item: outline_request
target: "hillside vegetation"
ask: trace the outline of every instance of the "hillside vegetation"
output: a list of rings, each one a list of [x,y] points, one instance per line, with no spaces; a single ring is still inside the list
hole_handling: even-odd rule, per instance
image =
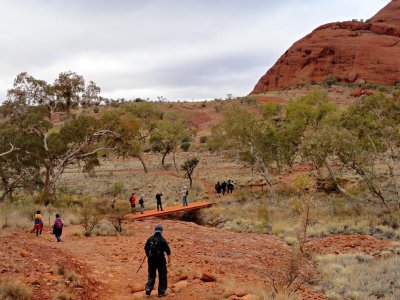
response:
[[[100,89],[92,81],[86,86],[83,77],[71,72],[63,73],[51,84],[23,73],[18,76],[1,108],[0,133],[0,189],[1,223],[5,234],[10,230],[21,227],[25,240],[35,210],[41,209],[46,220],[54,218],[56,212],[63,215],[70,239],[92,249],[90,237],[101,236],[114,247],[118,243],[116,238],[135,238],[136,231],[147,230],[149,225],[131,225],[128,197],[132,191],[145,197],[146,209],[155,208],[154,194],[159,191],[163,192],[165,205],[180,204],[182,186],[190,186],[189,201],[206,200],[215,202],[214,206],[196,213],[185,214],[183,218],[204,225],[232,231],[228,235],[233,239],[243,233],[276,235],[280,251],[285,252],[285,261],[274,261],[275,249],[265,257],[266,265],[282,263],[283,270],[274,272],[267,268],[258,270],[261,281],[254,286],[254,297],[292,297],[325,294],[333,299],[353,295],[355,300],[372,295],[362,289],[365,279],[360,278],[351,290],[337,278],[333,268],[346,272],[360,268],[357,254],[334,258],[328,254],[347,252],[350,247],[359,253],[368,253],[367,263],[379,274],[398,252],[397,244],[381,240],[398,240],[400,236],[400,173],[400,100],[397,92],[355,96],[350,104],[343,106],[329,87],[291,92],[283,101],[274,101],[266,96],[253,96],[195,103],[134,100],[130,101],[100,98]],[[252,271],[246,268],[238,275],[232,267],[219,288],[227,299]],[[217,197],[213,184],[230,179],[235,183],[234,193]],[[387,299],[400,292],[396,285],[372,293],[382,293]],[[206,299],[221,299],[212,287]],[[210,242],[206,227],[202,227],[204,244]],[[257,258],[256,250],[252,250],[251,263]],[[356,235],[368,235],[370,239],[358,239]],[[212,234],[226,236],[213,228]],[[385,258],[381,265],[374,257]],[[228,251],[229,245],[225,245],[219,251]],[[185,261],[181,256],[180,267],[184,268]],[[88,257],[79,252],[73,252],[80,257]],[[9,288],[9,281],[4,281],[4,288]],[[31,295],[29,289],[20,293]],[[179,222],[170,227],[184,226]],[[348,235],[343,241],[338,235]],[[352,266],[343,266],[348,260]]]

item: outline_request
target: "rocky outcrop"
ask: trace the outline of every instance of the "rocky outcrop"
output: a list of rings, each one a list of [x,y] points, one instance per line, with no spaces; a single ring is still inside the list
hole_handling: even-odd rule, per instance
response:
[[[297,42],[281,56],[274,66],[260,79],[251,94],[261,93],[273,90],[284,89],[310,83],[312,84],[335,80],[348,83],[365,82],[389,86],[400,82],[400,0],[393,0],[372,18],[364,22],[342,22],[332,23],[321,26],[305,37]]]

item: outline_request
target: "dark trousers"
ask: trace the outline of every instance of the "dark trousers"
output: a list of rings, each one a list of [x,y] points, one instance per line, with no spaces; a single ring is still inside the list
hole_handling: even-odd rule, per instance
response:
[[[158,294],[165,294],[165,293],[167,289],[167,269],[165,257],[161,257],[163,258],[155,259],[148,259],[148,280],[145,287],[145,290],[150,292],[153,290],[156,278],[156,271],[158,271],[159,282],[158,283]]]
[[[157,200],[157,212],[159,210],[163,211],[162,204],[162,202]]]

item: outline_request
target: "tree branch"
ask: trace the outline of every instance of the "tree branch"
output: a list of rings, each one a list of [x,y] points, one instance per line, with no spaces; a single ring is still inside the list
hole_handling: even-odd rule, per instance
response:
[[[0,157],[4,156],[11,153],[16,150],[20,150],[19,149],[14,147],[14,145],[10,143],[11,149],[7,151],[0,154]]]

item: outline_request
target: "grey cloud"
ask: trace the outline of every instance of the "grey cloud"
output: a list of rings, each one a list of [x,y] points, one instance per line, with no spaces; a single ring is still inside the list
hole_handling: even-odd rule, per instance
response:
[[[94,80],[101,86],[105,95],[128,98],[132,96],[147,98],[162,94],[172,99],[181,98],[195,99],[221,97],[230,92],[239,95],[247,94],[259,78],[291,44],[322,23],[353,18],[367,18],[390,1],[382,0],[367,2],[360,0],[349,1],[343,0],[290,0],[286,1],[254,0],[245,1],[239,0],[187,0],[107,1],[103,0],[37,1],[0,1],[0,52],[1,58],[0,81],[0,99],[4,97],[16,74],[23,71],[52,82],[59,72],[71,70],[83,75],[88,80]]]

